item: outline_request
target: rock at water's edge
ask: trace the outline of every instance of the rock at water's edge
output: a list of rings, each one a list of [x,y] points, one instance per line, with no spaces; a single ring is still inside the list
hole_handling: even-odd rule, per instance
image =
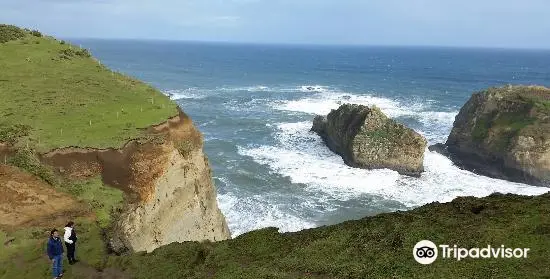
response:
[[[538,86],[506,86],[499,88],[493,88],[473,94],[467,103],[461,109],[455,120],[452,131],[445,145],[445,149],[450,159],[460,167],[490,177],[541,186],[550,186],[550,89]]]
[[[326,117],[316,116],[311,130],[318,134],[332,151],[340,155],[348,166],[369,169],[389,168],[405,175],[418,177],[424,170],[423,164],[424,154],[427,142],[422,136],[413,130],[402,125],[387,117],[376,107],[370,108],[366,106],[353,104],[343,104],[336,110],[332,110]]]

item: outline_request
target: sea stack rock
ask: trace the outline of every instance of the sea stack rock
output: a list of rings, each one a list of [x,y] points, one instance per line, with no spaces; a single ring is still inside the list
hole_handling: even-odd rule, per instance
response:
[[[550,89],[539,86],[506,86],[499,88],[493,88],[473,94],[469,101],[463,106],[455,120],[452,131],[445,145],[446,151],[453,162],[464,169],[470,170],[479,174],[501,179],[541,186],[550,186]],[[440,146],[432,150],[440,150],[445,149]]]
[[[386,168],[394,170],[401,174],[418,177],[424,170],[423,164],[424,154],[427,143],[423,136],[386,116],[376,107],[370,107],[353,104],[343,104],[337,110],[333,110],[326,116],[316,116],[311,130],[318,134],[332,151],[340,155],[349,166],[367,169],[375,169]]]

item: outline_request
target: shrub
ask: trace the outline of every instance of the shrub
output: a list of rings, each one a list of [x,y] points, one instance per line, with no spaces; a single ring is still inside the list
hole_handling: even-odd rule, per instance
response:
[[[26,36],[26,32],[20,28],[16,26],[10,25],[0,24],[0,43],[5,43],[11,41],[20,39]]]
[[[62,49],[60,52],[60,58],[65,59],[70,59],[76,57],[86,58],[90,58],[91,56],[90,52],[86,49],[78,49],[68,48],[66,49]]]
[[[36,37],[42,37],[42,36],[41,32],[40,32],[36,30],[33,30],[29,33],[32,33],[30,34]]]
[[[36,156],[31,150],[25,149],[19,149],[15,154],[15,155],[8,160],[8,164],[18,167],[25,170],[30,173],[40,178],[51,185],[58,185],[59,183],[51,169],[41,164],[39,160]]]
[[[14,144],[21,138],[29,135],[31,128],[30,126],[19,124],[15,124],[17,125],[7,126],[1,126],[0,124],[0,142],[6,142],[4,143]]]
[[[91,57],[91,53],[86,49],[82,48],[84,49],[80,49],[75,52],[77,56],[88,58]]]

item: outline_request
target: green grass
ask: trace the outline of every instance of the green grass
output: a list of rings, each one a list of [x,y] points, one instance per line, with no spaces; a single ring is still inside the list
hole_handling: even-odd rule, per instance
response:
[[[388,129],[388,127],[380,127],[382,128],[376,130],[370,131],[367,134],[368,138],[376,142],[383,143],[387,142],[390,138],[391,139],[392,134]]]
[[[50,263],[46,254],[46,245],[51,228],[30,228],[11,233],[7,233],[0,230],[0,245],[2,245],[2,249],[0,249],[0,279],[23,278],[35,279],[38,278],[49,278],[51,273]],[[78,234],[79,238],[77,256],[82,262],[83,265],[89,266],[95,269],[102,269],[106,262],[107,252],[101,234],[101,230],[96,223],[86,219],[78,219],[76,221]],[[65,278],[83,278],[80,274],[75,274],[65,258],[64,260]],[[9,245],[4,247],[3,243],[8,239],[16,239]],[[57,224],[57,228],[63,234],[63,224]]]
[[[0,44],[0,68],[3,69],[0,78],[0,95],[4,98],[0,104],[0,131],[18,130],[23,124],[30,128],[27,135],[20,135],[19,141],[30,145],[40,152],[62,147],[73,146],[102,148],[119,147],[129,140],[143,136],[143,128],[166,121],[166,119],[177,114],[177,105],[152,87],[137,80],[112,71],[90,56],[86,50],[58,41],[50,37],[36,37],[25,31],[25,37],[13,40]]]
[[[108,256],[103,234],[111,225],[114,212],[123,205],[123,191],[104,185],[99,176],[88,180],[77,182],[59,181],[55,186],[59,190],[69,193],[88,204],[95,214],[95,218],[77,218],[76,222],[79,240],[78,245],[78,257],[84,265],[94,270],[100,270],[105,267],[106,261]],[[0,262],[0,279],[6,278],[47,278],[51,271],[45,255],[46,243],[51,227],[34,227],[8,233],[0,230]],[[79,274],[75,274],[65,259],[64,265],[67,270],[65,278],[82,278]],[[62,232],[64,224],[51,224]],[[16,239],[7,246],[2,245],[9,239]]]
[[[29,148],[22,147],[16,151],[14,155],[10,157],[8,157],[7,162],[10,165],[15,166],[28,172],[40,178],[51,185],[58,186],[63,183],[59,178],[55,176],[54,172],[47,166],[42,164],[33,152]]]
[[[96,216],[98,224],[101,229],[107,229],[111,223],[113,213],[123,205],[124,193],[118,189],[104,185],[100,177],[97,177],[81,182],[76,182],[69,184],[65,190],[69,193],[81,200],[83,200],[90,205]]]
[[[535,123],[536,119],[528,116],[528,113],[517,113],[510,112],[504,113],[499,114],[497,118],[493,121],[493,126],[501,127],[505,127],[510,130],[519,131],[528,126]]]
[[[499,109],[490,113],[482,114],[478,116],[474,127],[472,131],[472,139],[479,143],[485,142],[489,135],[493,135],[492,140],[489,147],[494,151],[499,152],[508,150],[515,137],[519,135],[530,136],[539,136],[545,132],[543,129],[550,121],[550,89],[538,86],[505,86],[498,88],[490,88],[480,93],[499,100]],[[531,131],[535,131],[534,135]]]
[[[280,234],[274,227],[244,234],[235,239],[217,243],[193,243],[173,244],[162,247],[149,254],[142,253],[121,257],[111,257],[108,265],[124,269],[136,278],[550,278],[550,194],[538,197],[522,197],[510,195],[495,195],[484,199],[460,198],[448,204],[432,204],[407,212],[384,214],[355,221],[293,233]],[[455,244],[467,248],[505,245],[509,247],[532,248],[528,259],[468,259],[458,262],[452,259],[438,259],[433,265],[423,266],[415,262],[412,256],[412,248],[419,240],[428,239],[438,244]]]
[[[478,142],[482,142],[488,135],[488,129],[490,128],[490,124],[488,118],[489,117],[483,116],[478,118],[475,124],[475,126],[472,132],[472,139],[473,139]]]
[[[493,129],[498,132],[498,136],[494,139],[494,143],[490,145],[494,151],[500,152],[508,150],[511,144],[513,139],[525,128],[536,123],[536,119],[534,118],[528,117],[528,113],[515,113],[510,112],[506,113],[501,113],[493,120],[491,129]]]
[[[200,243],[196,242],[176,243],[161,247],[149,254],[139,253],[122,256],[107,255],[98,223],[77,220],[80,238],[78,254],[84,264],[98,270],[112,268],[123,271],[134,278],[300,278],[550,278],[550,194],[536,197],[497,194],[486,198],[460,198],[446,204],[433,203],[411,211],[383,214],[354,221],[292,233],[279,234],[277,228],[268,228],[247,233],[229,241]],[[17,241],[0,251],[0,278],[42,278],[49,273],[49,264],[44,258],[45,241],[47,237],[47,228],[35,228],[8,234]],[[435,263],[425,266],[416,263],[412,256],[412,248],[419,240],[428,239],[438,244],[455,244],[467,248],[505,245],[509,247],[531,249],[528,259],[468,259],[460,261],[439,258]],[[85,278],[73,267],[67,266],[67,278]],[[6,234],[0,232],[0,242],[6,240]]]

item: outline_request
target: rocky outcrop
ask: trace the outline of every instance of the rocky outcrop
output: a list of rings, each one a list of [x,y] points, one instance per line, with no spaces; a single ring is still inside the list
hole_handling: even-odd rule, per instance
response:
[[[378,108],[352,104],[344,104],[336,110],[332,110],[326,117],[318,116],[314,118],[312,130],[318,134],[332,151],[340,155],[348,166],[370,169],[388,168],[397,171],[402,174],[413,176],[419,176],[424,171],[423,162],[424,154],[427,142],[421,135],[384,115]]]
[[[230,233],[223,215],[217,206],[216,193],[207,159],[202,150],[202,136],[185,114],[181,111],[179,116],[174,117],[167,122],[149,129],[149,138],[130,142],[120,149],[91,149],[69,148],[54,151],[42,156],[41,161],[54,167],[59,174],[72,179],[81,179],[100,175],[105,184],[121,189],[126,193],[127,204],[118,215],[110,236],[111,248],[118,253],[128,250],[139,251],[151,251],[160,246],[175,242],[212,240],[217,241],[230,238]]]
[[[463,168],[483,175],[512,181],[545,186],[550,185],[550,89],[537,86],[506,86],[501,88],[493,88],[473,94],[469,101],[463,106],[455,120],[452,131],[445,145],[441,145],[430,148],[448,155],[454,163]]]

